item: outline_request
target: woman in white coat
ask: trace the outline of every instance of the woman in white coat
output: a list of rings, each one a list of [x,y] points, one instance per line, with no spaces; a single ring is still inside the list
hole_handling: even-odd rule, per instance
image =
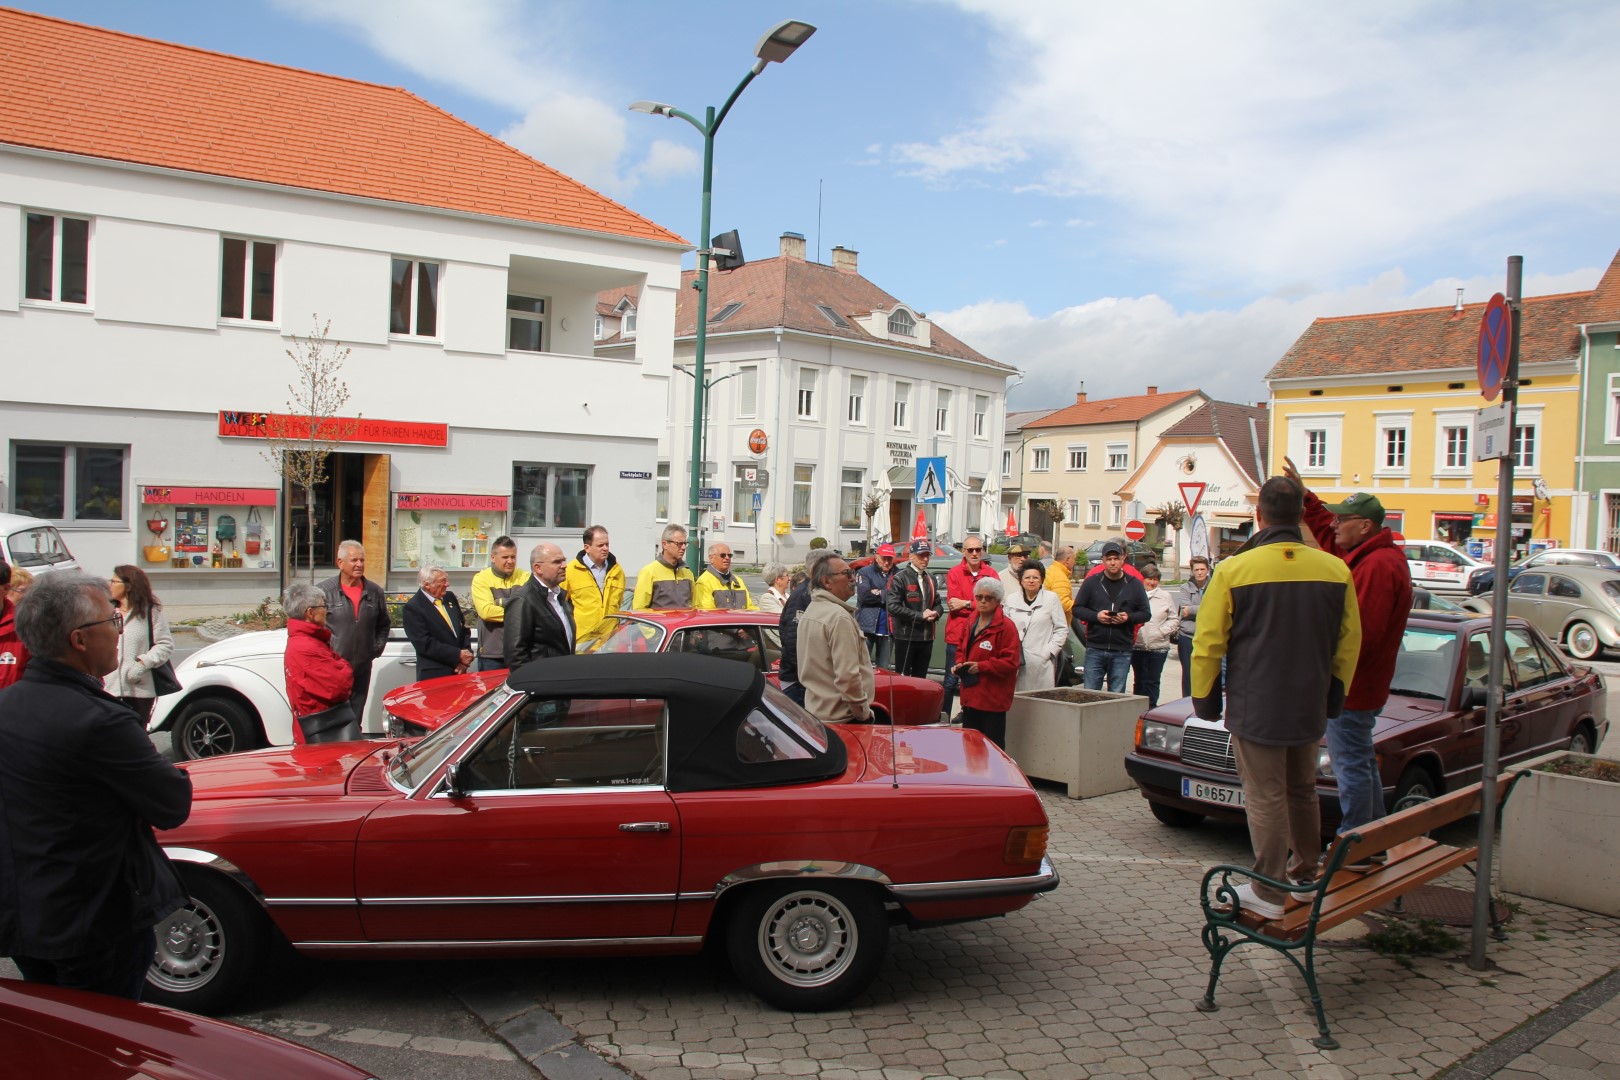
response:
[[[123,618],[117,667],[103,678],[104,689],[136,712],[144,724],[150,717],[156,697],[151,671],[171,659],[174,644],[170,628],[144,571],[134,565],[118,565],[109,581],[112,598]]]
[[[1171,594],[1161,587],[1160,572],[1156,565],[1143,566],[1141,573],[1149,601],[1150,619],[1139,627],[1131,658],[1133,673],[1132,693],[1147,697],[1150,709],[1156,706],[1159,699],[1162,670],[1180,631],[1180,610]]]
[[[1023,567],[1019,575],[1020,590],[1006,594],[1002,609],[1018,630],[1023,651],[1023,663],[1017,678],[1016,691],[1044,689],[1055,686],[1055,658],[1067,644],[1068,630],[1060,600],[1056,594],[1045,589],[1045,568],[1037,560],[1029,560]]]

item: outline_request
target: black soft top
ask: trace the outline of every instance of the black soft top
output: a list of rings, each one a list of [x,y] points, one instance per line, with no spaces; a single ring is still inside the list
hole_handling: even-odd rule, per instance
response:
[[[761,704],[768,685],[762,673],[750,664],[699,654],[663,653],[659,654],[592,654],[542,658],[513,671],[506,682],[512,689],[544,697],[645,697],[666,700],[668,712],[666,787],[672,791],[715,790],[803,782],[841,776],[847,765],[847,751],[843,739],[829,728],[824,751],[810,746],[809,757],[772,761],[744,761],[739,752],[739,731],[757,708],[773,715],[797,707],[774,690],[768,703]]]

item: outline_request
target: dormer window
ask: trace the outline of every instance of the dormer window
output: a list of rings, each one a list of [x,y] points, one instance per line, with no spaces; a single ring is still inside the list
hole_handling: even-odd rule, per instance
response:
[[[916,337],[916,321],[909,312],[903,309],[896,309],[888,318],[888,330],[890,334],[906,337]]]
[[[615,306],[614,313],[620,317],[619,334],[622,338],[632,338],[636,336],[636,309],[629,298],[625,297]]]

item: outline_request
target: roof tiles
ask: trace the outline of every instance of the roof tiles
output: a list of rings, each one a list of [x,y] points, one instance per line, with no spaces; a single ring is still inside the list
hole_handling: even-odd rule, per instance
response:
[[[524,221],[663,243],[685,244],[681,237],[407,91],[188,47],[0,7],[0,143],[150,166]]]
[[[1059,409],[1040,419],[1025,424],[1025,428],[1051,428],[1120,423],[1137,421],[1203,392],[1196,390],[1188,390],[1119,397],[1082,402]]]

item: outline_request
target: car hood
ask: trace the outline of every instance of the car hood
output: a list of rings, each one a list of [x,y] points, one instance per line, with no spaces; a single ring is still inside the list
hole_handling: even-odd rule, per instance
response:
[[[391,691],[383,699],[384,711],[390,716],[428,730],[435,729],[484,696],[487,692],[504,684],[509,673],[504,669],[494,671],[447,676],[415,683]]]
[[[1402,695],[1391,695],[1375,720],[1375,735],[1417,719],[1426,719],[1444,708],[1444,703],[1435,700],[1409,698]],[[1184,724],[1187,719],[1193,717],[1192,698],[1183,698],[1166,702],[1142,714],[1142,720]]]
[[[832,724],[828,727],[844,739],[850,755],[844,780],[852,783],[914,785],[1029,788],[1028,780],[1003,751],[977,732],[949,726],[910,727],[904,726]]]
[[[349,776],[356,766],[396,743],[376,740],[272,748],[248,753],[215,756],[182,763],[192,780],[194,802],[219,799],[293,797],[336,797],[345,794]]]

